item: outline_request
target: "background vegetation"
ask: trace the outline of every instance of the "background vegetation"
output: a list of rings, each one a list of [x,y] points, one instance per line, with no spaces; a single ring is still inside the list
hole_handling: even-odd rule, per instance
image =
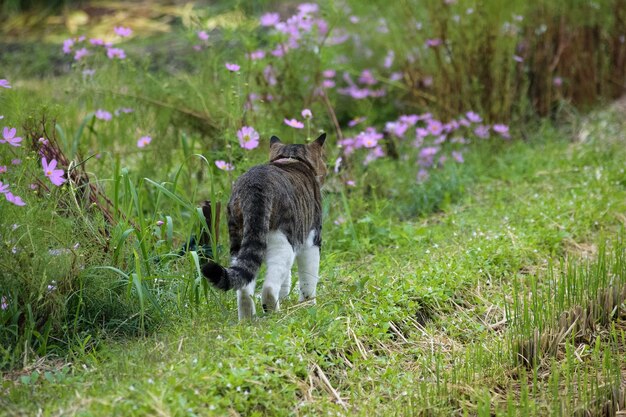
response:
[[[1,22],[0,125],[8,130],[0,144],[0,181],[11,190],[0,197],[0,367],[3,371],[1,405],[7,414],[42,414],[297,415],[332,413],[343,415],[613,415],[624,408],[624,337],[626,187],[623,102],[602,111],[588,112],[624,93],[626,6],[625,1],[406,1],[394,2],[327,1],[316,4],[272,2],[200,4],[152,3],[3,3]],[[321,131],[329,132],[321,292],[316,306],[298,303],[292,296],[282,312],[238,325],[233,294],[216,293],[198,273],[206,256],[228,263],[224,207],[233,180],[248,168],[266,160],[269,135],[302,144]],[[56,160],[66,182],[58,186],[41,162]],[[244,126],[260,135],[258,146],[243,137]],[[210,215],[200,207],[206,200],[214,209]]]

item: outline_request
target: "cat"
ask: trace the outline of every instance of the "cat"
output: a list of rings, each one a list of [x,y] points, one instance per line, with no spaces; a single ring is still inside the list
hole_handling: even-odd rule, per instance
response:
[[[291,288],[291,270],[294,260],[297,260],[299,280],[300,301],[315,300],[320,258],[322,221],[321,188],[327,172],[323,147],[326,137],[325,132],[309,144],[284,144],[275,135],[270,138],[270,162],[264,165],[255,166],[239,177],[233,186],[232,193],[227,209],[230,241],[231,266],[227,269],[211,260],[202,267],[202,274],[216,287],[223,290],[237,289],[238,316],[241,321],[256,315],[254,299],[255,283],[260,266],[265,260],[267,271],[261,295],[263,311],[267,312],[279,310],[279,300],[286,298]]]

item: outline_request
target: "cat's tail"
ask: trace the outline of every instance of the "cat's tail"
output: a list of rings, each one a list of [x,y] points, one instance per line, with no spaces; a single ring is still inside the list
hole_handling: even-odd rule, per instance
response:
[[[226,268],[211,260],[201,268],[203,275],[216,287],[225,291],[232,289],[241,289],[247,285],[255,279],[265,256],[270,219],[270,208],[265,206],[265,201],[258,194],[256,198],[250,198],[242,202],[243,222],[243,229],[241,246],[231,266]]]

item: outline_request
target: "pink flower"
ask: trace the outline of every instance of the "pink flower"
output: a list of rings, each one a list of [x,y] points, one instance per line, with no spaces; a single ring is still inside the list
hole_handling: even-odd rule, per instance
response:
[[[0,182],[0,194],[3,194],[8,192],[9,188],[9,184],[3,184],[1,180]]]
[[[197,31],[197,36],[200,40],[204,41],[208,40],[209,36],[207,32],[205,31],[199,31],[198,33]]]
[[[336,84],[335,81],[328,79],[324,79],[322,82],[322,86],[327,89],[335,87]]]
[[[481,139],[485,139],[489,138],[489,127],[484,125],[479,125],[474,129],[474,133]]]
[[[7,166],[4,165],[0,165],[0,173],[6,173],[7,171]]]
[[[510,139],[509,127],[507,125],[501,124],[494,124],[493,127],[494,132],[498,133],[501,136],[506,139]]]
[[[436,47],[442,44],[442,40],[438,38],[435,38],[431,39],[427,39],[425,43],[427,47]]]
[[[158,220],[156,223],[156,225],[160,227],[161,226],[165,223],[161,220]]]
[[[108,121],[112,119],[112,115],[111,113],[107,111],[102,109],[98,109],[97,111],[96,109],[95,116],[96,118],[101,120]]]
[[[240,66],[236,64],[232,63],[226,63],[225,66],[228,70],[232,72],[236,72],[240,70]]]
[[[42,164],[45,176],[49,178],[54,185],[59,186],[66,182],[66,179],[63,178],[64,171],[60,169],[55,169],[57,165],[57,160],[55,159],[51,160],[49,164],[48,163],[46,157],[42,157]]]
[[[331,78],[335,77],[337,71],[330,69],[328,70],[324,70],[322,73],[325,78]]]
[[[556,87],[558,87],[562,86],[563,83],[563,79],[561,77],[557,76],[553,78],[553,85]]]
[[[385,57],[383,65],[385,68],[389,68],[393,65],[394,57],[395,59],[395,54],[393,50],[390,50]]]
[[[436,120],[429,120],[427,124],[427,127],[428,133],[432,134],[433,136],[437,136],[441,134],[443,130],[443,125],[440,121]]]
[[[348,126],[351,127],[353,127],[361,123],[366,120],[366,117],[357,117],[348,122]]]
[[[143,148],[150,144],[152,140],[153,139],[149,136],[142,136],[137,142],[137,147],[142,148]]]
[[[131,28],[123,27],[114,27],[114,32],[121,37],[130,37],[133,32]]]
[[[21,197],[15,195],[10,192],[6,192],[5,195],[6,200],[18,206],[23,206],[27,204],[21,199]]]
[[[260,24],[265,27],[274,26],[278,23],[280,22],[280,15],[277,13],[264,13],[260,18]]]
[[[6,88],[8,89],[12,88],[8,80],[4,79],[0,79],[0,87]]]
[[[257,50],[250,53],[249,56],[251,60],[259,60],[265,58],[265,51],[261,50]]]
[[[16,128],[12,128],[4,127],[3,130],[3,137],[4,138],[0,139],[0,143],[7,143],[11,145],[12,146],[17,147],[21,146],[20,143],[23,139],[20,137],[15,137],[16,132]]]
[[[368,127],[365,131],[358,134],[356,138],[356,147],[374,148],[378,145],[378,141],[382,139],[383,135],[375,130],[377,129],[372,127]]]
[[[232,171],[234,168],[235,167],[231,164],[223,160],[216,160],[215,163],[218,169],[226,171]]]
[[[70,38],[71,39],[68,39],[64,40],[62,49],[64,54],[69,54],[71,51],[72,47],[74,44],[74,40]]]
[[[306,119],[311,119],[313,117],[312,113],[310,109],[303,109],[301,113],[302,117]]]
[[[75,52],[74,60],[79,61],[84,57],[88,55],[89,53],[89,51],[85,48],[83,47]]]
[[[257,147],[259,143],[259,133],[255,131],[255,129],[248,126],[244,126],[237,132],[237,136],[241,147],[248,150],[253,149]]]
[[[284,122],[285,124],[289,126],[294,128],[301,129],[305,126],[304,125],[302,122],[298,121],[295,119],[286,119],[285,117]]]
[[[473,123],[478,123],[482,122],[482,119],[478,114],[471,111],[470,111],[466,113],[467,120],[468,120]]]
[[[355,187],[356,185],[355,181],[353,180],[348,180],[347,182],[346,180],[346,185],[350,186],[351,187]]]
[[[107,49],[107,57],[110,59],[118,58],[119,59],[125,59],[126,57],[125,52],[123,49],[117,48],[112,48],[112,47]]]

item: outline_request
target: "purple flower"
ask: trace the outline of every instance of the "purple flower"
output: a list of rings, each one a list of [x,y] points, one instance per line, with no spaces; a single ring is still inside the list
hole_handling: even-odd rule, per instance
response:
[[[137,147],[142,148],[143,148],[150,144],[152,140],[153,139],[149,136],[144,136],[140,138],[139,138],[137,142]]]
[[[336,73],[336,71],[332,69],[328,69],[330,70],[324,70],[322,73],[322,75],[326,78],[331,78],[335,77]]]
[[[563,83],[563,79],[561,77],[557,76],[553,78],[553,85],[556,87],[558,87],[562,86]]]
[[[16,132],[16,128],[12,128],[4,127],[3,130],[3,137],[4,138],[0,139],[0,143],[7,143],[11,145],[12,146],[17,147],[21,146],[20,143],[23,139],[20,137],[15,137]]]
[[[8,89],[12,88],[8,80],[4,79],[0,79],[0,87],[6,88]]]
[[[95,74],[96,70],[94,69],[86,69],[82,71],[82,74],[86,76],[93,76]]]
[[[102,109],[98,109],[97,111],[96,109],[95,116],[96,118],[101,120],[108,121],[112,119],[112,115],[111,113],[107,111]]]
[[[312,14],[316,13],[318,11],[319,7],[317,4],[313,3],[303,3],[298,6],[298,10],[301,15]]]
[[[302,122],[298,121],[295,119],[286,119],[285,117],[284,122],[284,123],[291,127],[299,129],[301,129],[305,126],[304,125]]]
[[[385,126],[385,130],[399,138],[402,138],[406,132],[409,127],[409,125],[405,123],[397,121],[395,122],[387,122]]]
[[[64,40],[62,49],[64,54],[68,54],[71,53],[72,46],[74,45],[74,40],[70,38],[71,39],[68,39]]]
[[[428,171],[423,168],[422,168],[418,171],[417,178],[417,182],[421,183],[425,181],[429,176]]]
[[[478,137],[482,139],[485,139],[489,138],[489,126],[482,125],[478,125],[474,130],[474,132]]]
[[[277,13],[264,13],[260,18],[260,24],[265,27],[274,26],[278,23],[280,22],[280,15]]]
[[[470,111],[466,113],[467,120],[468,120],[473,123],[478,123],[482,122],[482,119],[478,114],[471,111]]]
[[[118,27],[114,27],[114,32],[121,37],[130,37],[133,32],[131,28],[125,27],[120,27],[122,26]]]
[[[45,176],[49,178],[54,185],[59,186],[66,182],[66,179],[63,178],[64,171],[61,169],[55,169],[57,165],[57,160],[55,159],[51,160],[49,164],[44,156],[41,161]]]
[[[356,185],[355,181],[353,180],[348,180],[347,182],[346,180],[346,185],[351,187],[355,187]]]
[[[301,113],[302,117],[306,119],[311,119],[313,117],[312,113],[310,109],[303,109]]]
[[[432,119],[428,121],[427,126],[428,133],[434,136],[437,136],[441,134],[443,130],[443,125],[440,121]]]
[[[8,192],[9,188],[9,184],[3,184],[1,180],[0,182],[0,194],[3,194]]]
[[[365,131],[358,134],[356,138],[356,147],[374,148],[378,145],[378,141],[382,139],[383,135],[375,130],[377,129],[372,127],[368,127]]]
[[[384,63],[383,64],[384,68],[389,68],[393,65],[394,57],[395,59],[395,54],[393,50],[389,50],[387,54],[384,59]]]
[[[371,162],[375,160],[384,156],[386,155],[380,146],[376,146],[375,148],[370,151],[363,162],[364,165],[368,165]]]
[[[165,223],[161,220],[158,220],[156,223],[156,225],[160,227],[161,226]]]
[[[273,68],[271,65],[267,65],[263,70],[263,75],[265,79],[270,86],[276,85],[277,81],[275,73]]]
[[[209,36],[207,32],[205,31],[199,31],[198,33],[197,31],[197,36],[200,40],[205,41],[209,39]]]
[[[493,131],[497,133],[501,136],[506,139],[510,139],[509,126],[502,124],[496,124],[494,125],[493,126]]]
[[[236,72],[240,70],[240,66],[236,64],[232,63],[226,63],[225,66],[228,70],[232,72]]]
[[[366,117],[357,117],[348,122],[348,126],[351,127],[353,127],[361,123],[366,120]]]
[[[259,139],[260,137],[258,132],[253,128],[248,126],[244,126],[237,132],[237,136],[241,147],[248,150],[256,148],[259,144]]]
[[[2,296],[0,300],[0,309],[3,310],[7,310],[8,308],[8,301],[6,297],[4,296]]]
[[[74,59],[77,61],[81,60],[81,59],[89,54],[89,50],[83,47],[75,52]]]
[[[2,173],[6,173],[7,171],[7,166],[3,165],[0,165],[0,174]]]
[[[324,79],[322,82],[322,87],[327,89],[335,87],[336,84],[335,81],[334,81],[330,79]]]
[[[265,58],[265,51],[261,50],[257,50],[252,52],[249,54],[250,59],[254,61],[255,60],[260,60],[264,58]]]
[[[377,82],[371,70],[367,69],[366,69],[361,72],[361,74],[359,78],[359,82],[366,85],[375,85]]]
[[[107,51],[107,57],[110,59],[118,58],[119,59],[124,59],[126,58],[125,51],[119,48],[108,48]]]
[[[216,160],[215,163],[218,169],[226,171],[232,171],[234,168],[235,167],[231,164],[223,160]]]
[[[442,40],[438,38],[435,38],[431,39],[427,39],[425,43],[427,47],[436,47],[442,44]]]
[[[23,206],[27,204],[21,199],[21,197],[15,195],[10,192],[6,192],[5,195],[6,200],[18,206]]]
[[[90,38],[89,43],[95,46],[102,46],[105,44],[104,40],[103,40],[99,38]]]
[[[463,163],[464,161],[463,155],[462,152],[456,151],[452,151],[452,157],[459,163]]]
[[[524,61],[523,57],[517,55],[513,55],[513,58],[516,62],[521,63]]]

